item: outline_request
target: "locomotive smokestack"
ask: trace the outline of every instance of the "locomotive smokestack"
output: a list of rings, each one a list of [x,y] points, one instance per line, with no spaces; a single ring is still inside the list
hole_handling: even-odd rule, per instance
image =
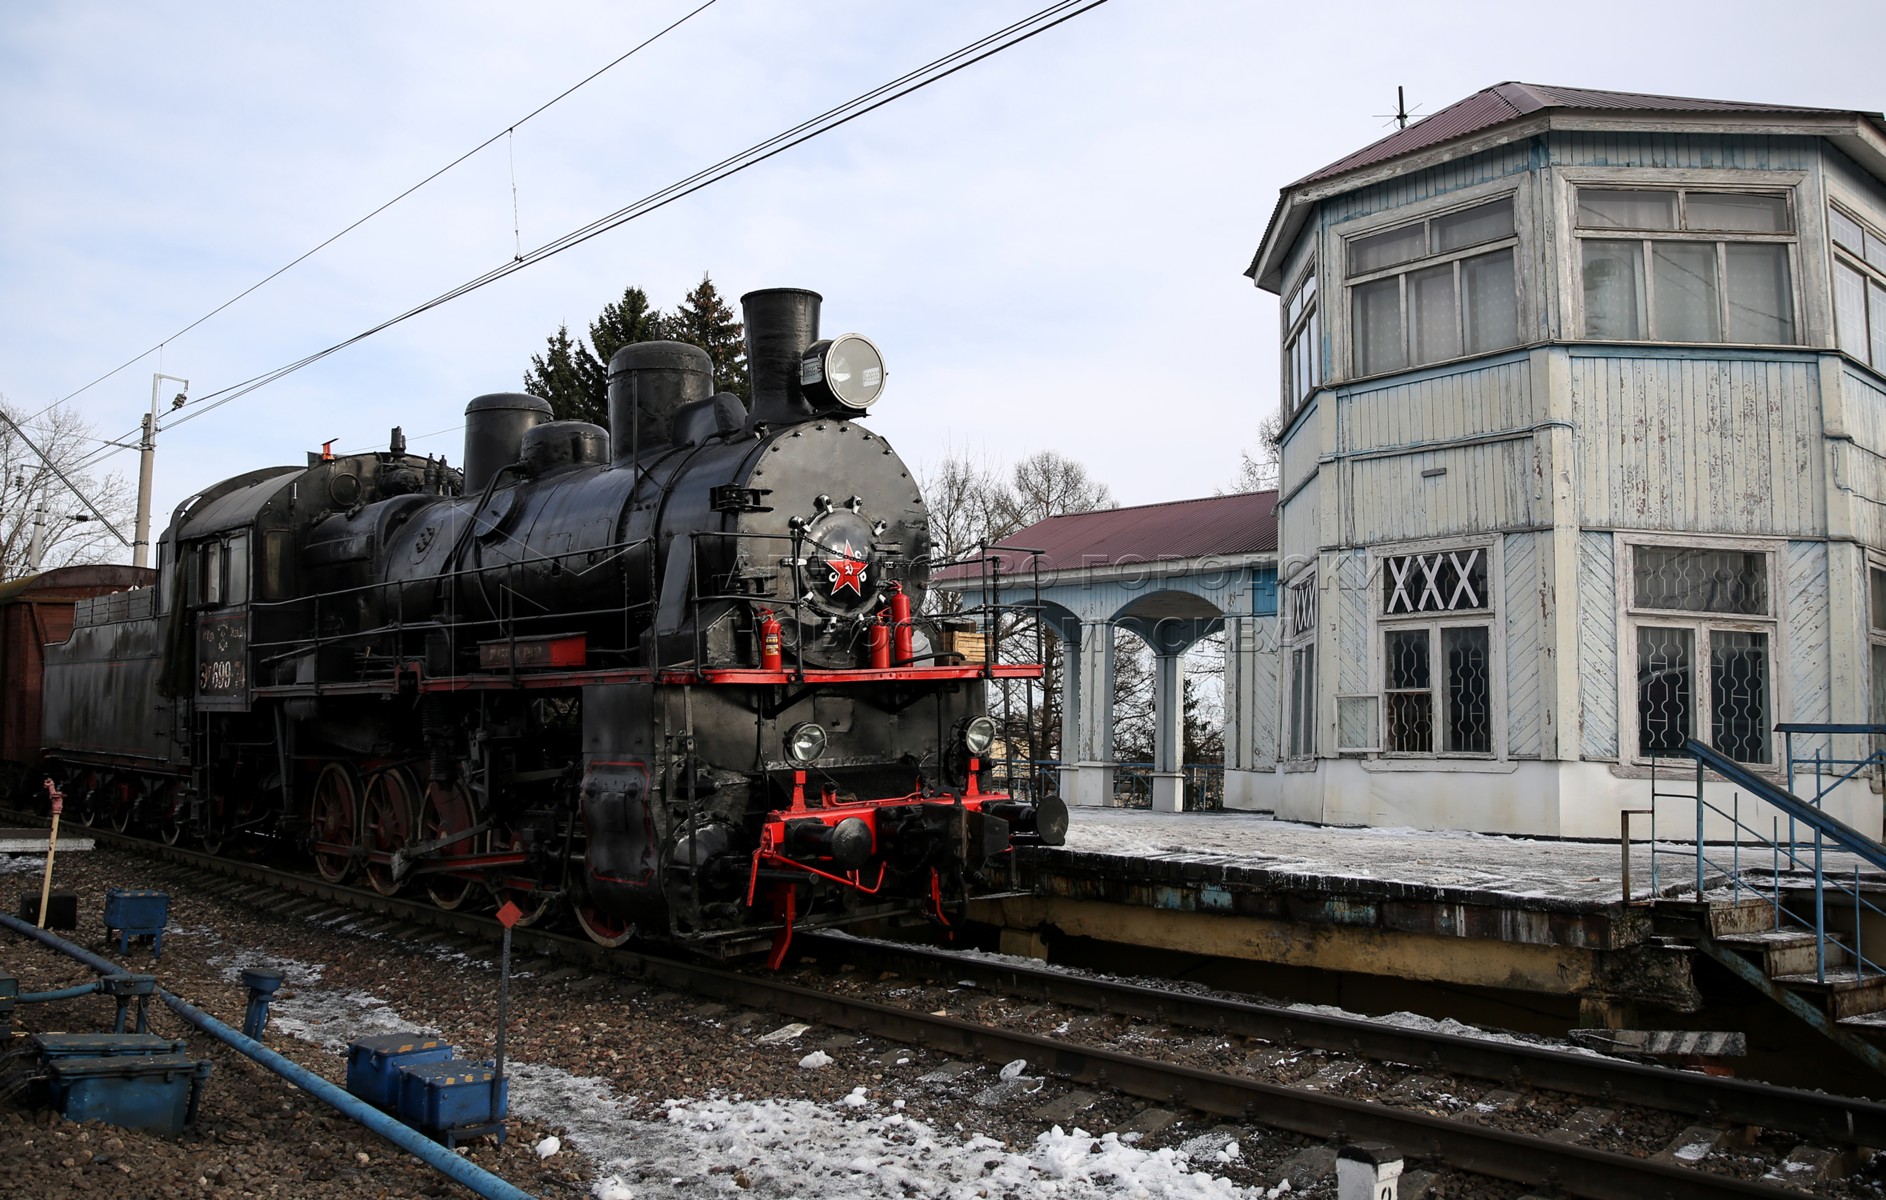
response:
[[[808,419],[817,414],[801,393],[799,377],[802,354],[818,337],[821,295],[805,289],[779,288],[750,292],[742,297],[750,385],[752,421],[780,425]]]
[[[608,367],[608,399],[613,461],[618,467],[631,462],[644,448],[672,442],[675,412],[684,404],[707,399],[714,393],[711,358],[705,351],[693,345],[671,341],[652,341],[624,345],[613,354]]]
[[[465,493],[475,495],[481,493],[498,470],[518,460],[524,434],[528,429],[551,419],[551,405],[542,398],[526,394],[496,393],[477,397],[467,404],[466,415],[463,486]]]

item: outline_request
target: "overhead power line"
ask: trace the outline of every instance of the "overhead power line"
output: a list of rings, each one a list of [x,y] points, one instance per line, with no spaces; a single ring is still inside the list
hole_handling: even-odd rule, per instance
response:
[[[939,81],[1105,4],[1108,0],[1062,0],[739,152],[485,272],[441,294],[314,353],[225,388],[192,397],[184,414],[166,424],[173,429],[370,337],[653,212]]]
[[[153,345],[55,402],[65,403],[110,378],[230,307],[500,140],[514,134],[515,130],[635,55],[715,4],[719,0],[705,0],[700,5],[632,48],[391,198],[310,249]]]

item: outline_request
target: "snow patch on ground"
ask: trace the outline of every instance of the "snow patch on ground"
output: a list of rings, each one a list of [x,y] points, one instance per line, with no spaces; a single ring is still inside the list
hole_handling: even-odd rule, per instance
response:
[[[0,875],[33,872],[43,873],[45,864],[44,855],[26,855],[8,854],[0,856]]]
[[[667,1200],[711,1194],[766,1200],[817,1195],[822,1200],[871,1200],[886,1195],[962,1200],[1009,1195],[1075,1200],[1248,1200],[1257,1195],[1210,1173],[1209,1166],[1236,1160],[1237,1144],[1209,1137],[1183,1148],[1143,1151],[1117,1138],[1055,1127],[1030,1145],[1012,1150],[991,1139],[946,1132],[902,1114],[902,1101],[885,1102],[860,1085],[833,1106],[802,1100],[747,1100],[736,1095],[643,1104],[637,1097],[619,1094],[606,1082],[538,1063],[507,1063],[512,1113],[562,1129],[562,1144],[586,1152],[601,1168],[591,1194],[598,1200]],[[360,1036],[416,1030],[389,1003],[368,993],[322,988],[322,966],[244,949],[212,960],[234,981],[244,967],[267,966],[282,972],[289,992],[271,1007],[270,1029],[338,1053]]]

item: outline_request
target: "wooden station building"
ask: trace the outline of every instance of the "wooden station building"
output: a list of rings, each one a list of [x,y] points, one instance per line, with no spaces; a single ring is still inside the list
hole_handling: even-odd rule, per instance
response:
[[[1276,696],[1253,697],[1241,736],[1278,753],[1226,794],[1304,821],[1615,838],[1620,809],[1647,806],[1652,760],[1694,736],[1760,770],[1785,770],[1776,723],[1886,720],[1886,119],[1871,113],[1504,83],[1479,92],[1285,187],[1247,273],[1281,300],[1283,430],[1278,504]],[[1878,836],[1879,797],[1862,783],[1831,802],[1840,817]],[[1868,748],[1849,734],[1818,745],[1851,758]]]

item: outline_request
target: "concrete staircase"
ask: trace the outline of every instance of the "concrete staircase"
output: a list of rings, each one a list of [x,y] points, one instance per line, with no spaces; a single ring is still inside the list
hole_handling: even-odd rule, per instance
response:
[[[1853,956],[1830,937],[1826,947],[1824,978],[1817,968],[1817,936],[1790,911],[1785,891],[1780,928],[1771,901],[1759,897],[1711,898],[1702,903],[1680,902],[1672,906],[1670,932],[1689,941],[1718,961],[1736,970],[1735,959],[1747,965],[1737,973],[1810,1023],[1819,1026],[1839,1043],[1854,1038],[1875,1049],[1886,1044],[1886,977],[1872,970],[1863,975],[1856,971]],[[1852,942],[1851,930],[1829,929],[1843,941]]]

